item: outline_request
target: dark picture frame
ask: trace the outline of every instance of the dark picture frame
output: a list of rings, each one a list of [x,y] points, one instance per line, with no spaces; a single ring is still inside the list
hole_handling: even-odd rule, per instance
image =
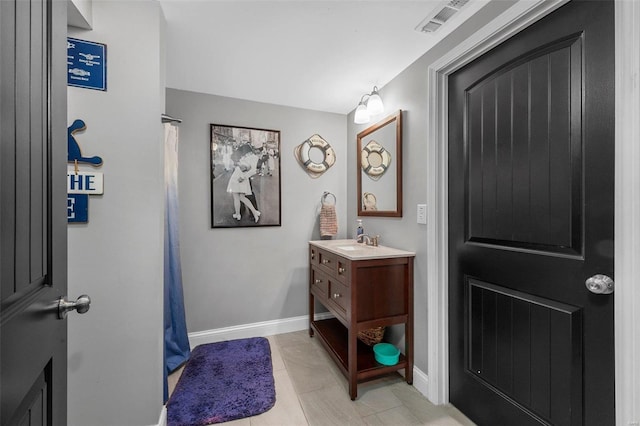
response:
[[[211,193],[211,228],[228,228],[270,226],[281,226],[280,130],[276,130],[216,124],[210,124],[210,171]]]

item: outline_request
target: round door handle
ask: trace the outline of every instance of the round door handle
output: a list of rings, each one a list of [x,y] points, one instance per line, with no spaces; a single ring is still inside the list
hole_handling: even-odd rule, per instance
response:
[[[91,300],[88,295],[80,295],[75,302],[71,301],[67,301],[64,297],[61,296],[58,301],[58,319],[64,319],[69,311],[76,310],[79,314],[83,314],[87,312],[90,308]]]
[[[343,267],[339,267],[338,269],[338,273],[341,274],[343,274],[345,272],[345,268]]]
[[[586,280],[585,283],[586,286],[589,291],[596,294],[609,294],[613,293],[614,289],[614,283],[613,279],[606,275],[600,274],[596,274]]]

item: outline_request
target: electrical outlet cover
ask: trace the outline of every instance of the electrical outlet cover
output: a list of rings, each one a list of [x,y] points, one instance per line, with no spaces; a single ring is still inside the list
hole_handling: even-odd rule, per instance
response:
[[[425,224],[427,223],[426,218],[426,204],[418,204],[417,207],[417,223],[420,224]]]

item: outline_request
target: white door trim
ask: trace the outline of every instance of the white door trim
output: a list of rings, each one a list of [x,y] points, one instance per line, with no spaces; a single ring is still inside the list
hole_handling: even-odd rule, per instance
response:
[[[640,365],[639,361],[640,345],[640,286],[638,282],[640,275],[640,159],[640,31],[637,25],[640,20],[640,2],[624,0],[615,2],[615,88],[616,96],[615,119],[615,248],[615,318],[615,361],[616,425],[640,425],[640,407],[637,403],[640,399]]]

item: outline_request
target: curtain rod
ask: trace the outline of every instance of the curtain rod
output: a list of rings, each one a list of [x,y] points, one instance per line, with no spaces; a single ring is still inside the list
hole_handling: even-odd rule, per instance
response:
[[[170,116],[166,114],[162,114],[161,117],[161,121],[164,123],[176,122],[177,123],[182,123],[182,119],[175,118]]]

